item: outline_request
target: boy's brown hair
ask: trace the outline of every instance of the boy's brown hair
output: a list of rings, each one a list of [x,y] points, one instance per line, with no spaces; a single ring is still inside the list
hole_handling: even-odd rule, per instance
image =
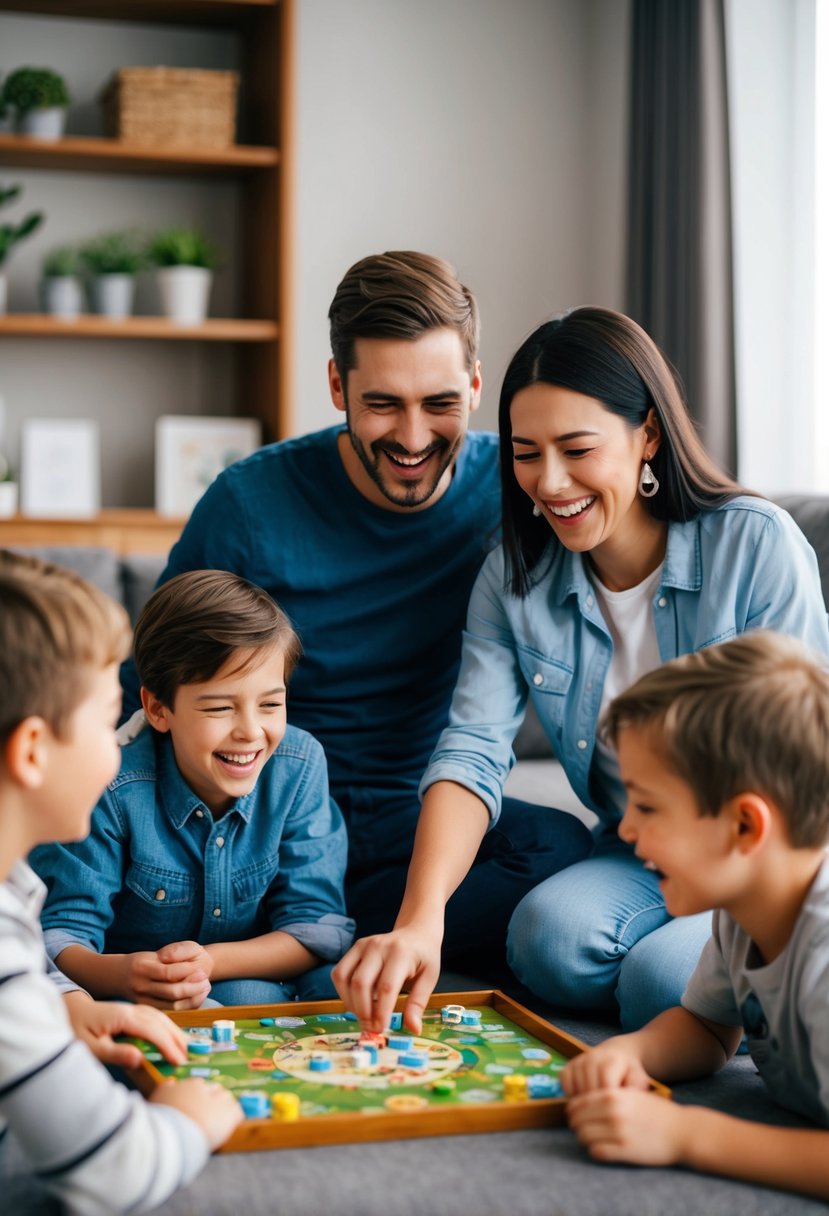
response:
[[[349,371],[355,366],[355,342],[359,337],[416,340],[431,329],[453,328],[461,339],[468,370],[472,373],[477,357],[480,327],[477,305],[472,293],[458,280],[454,267],[440,258],[412,251],[393,251],[366,257],[352,266],[339,284],[329,310],[330,338],[333,359],[345,387]]]
[[[168,708],[173,708],[176,691],[183,684],[201,683],[212,678],[237,650],[259,651],[275,645],[283,652],[287,682],[301,654],[301,644],[286,615],[266,591],[238,576],[224,571],[196,570],[180,574],[156,589],[147,602],[136,623],[134,639],[134,658],[140,682]]]
[[[128,618],[122,607],[93,585],[68,569],[19,553],[0,549],[0,743],[4,743],[17,726],[29,716],[43,717],[57,737],[64,734],[69,720],[88,694],[91,674],[125,658],[129,648],[130,634]]]
[[[793,847],[821,847],[829,836],[829,671],[824,660],[793,638],[760,629],[676,659],[645,675],[610,704],[603,720],[603,731],[614,745],[626,727],[646,730],[668,766],[691,788],[701,814],[716,816],[731,797],[748,790],[769,798],[784,816]]]

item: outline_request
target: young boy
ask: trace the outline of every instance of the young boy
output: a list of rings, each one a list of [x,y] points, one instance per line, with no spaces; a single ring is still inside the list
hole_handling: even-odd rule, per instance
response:
[[[150,597],[135,627],[134,651],[146,724],[129,723],[117,778],[108,786],[94,811],[89,836],[79,843],[38,848],[31,863],[50,889],[41,919],[48,952],[63,972],[93,994],[182,1010],[208,1003],[239,1004],[334,996],[329,967],[350,944],[354,923],[344,916],[345,829],[338,809],[329,797],[324,751],[310,735],[286,725],[286,684],[299,654],[299,643],[286,617],[267,593],[238,576],[221,571],[188,571],[162,586]]]
[[[562,1073],[571,1127],[597,1160],[683,1166],[829,1198],[829,865],[825,864],[829,819],[829,672],[795,640],[760,630],[671,662],[642,678],[609,706],[605,729],[617,749],[629,800],[618,833],[660,878],[668,910],[675,916],[715,909],[712,935],[678,1007],[659,1016],[640,1031],[614,1038],[570,1062]],[[821,1125],[820,1129],[783,1128],[746,1122],[709,1109],[671,1104],[645,1091],[649,1077],[680,1082],[721,1068],[736,1048],[744,1030],[753,1059],[776,1102]]]
[[[38,917],[44,888],[23,859],[33,846],[52,839],[75,839],[85,834],[96,797],[118,767],[115,728],[121,701],[117,667],[128,645],[128,623],[120,608],[74,574],[20,555],[0,551],[0,968],[0,1136],[11,1127],[39,1176],[74,1212],[105,1213],[149,1210],[195,1176],[211,1150],[223,1142],[243,1116],[238,1103],[220,1087],[193,1080],[158,1089],[149,1104],[117,1083],[72,1032],[68,1012],[80,1033],[106,1058],[133,1063],[110,1039],[121,1031],[156,1036],[171,1059],[184,1058],[177,1032],[154,1011],[96,1004],[82,991],[69,992],[65,1004],[49,973]]]

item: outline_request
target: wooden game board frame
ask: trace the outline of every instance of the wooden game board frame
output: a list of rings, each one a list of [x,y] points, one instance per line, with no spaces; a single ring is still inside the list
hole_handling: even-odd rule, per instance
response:
[[[564,1125],[566,1100],[562,1098],[542,1098],[519,1101],[498,1101],[478,1104],[460,1103],[413,1112],[384,1112],[364,1116],[356,1112],[341,1112],[304,1118],[291,1122],[265,1118],[245,1119],[219,1151],[233,1152],[456,1134],[465,1134]],[[535,1014],[499,990],[435,993],[426,1004],[430,1010],[452,1003],[473,1007],[489,1007],[569,1059],[587,1049],[587,1045]],[[168,1012],[168,1016],[179,1026],[210,1026],[219,1014],[230,1020],[345,1012],[345,1004],[331,1000]],[[146,1059],[140,1067],[129,1072],[133,1081],[145,1095],[167,1079]],[[671,1090],[654,1081],[651,1088],[662,1097],[671,1098]],[[394,1008],[403,1011],[407,997],[401,995]]]

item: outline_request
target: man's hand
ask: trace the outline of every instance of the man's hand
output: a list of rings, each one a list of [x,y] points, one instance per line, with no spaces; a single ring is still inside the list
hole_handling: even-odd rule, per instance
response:
[[[440,942],[410,929],[398,929],[388,933],[358,940],[335,967],[332,976],[336,988],[348,1008],[357,1014],[364,1029],[379,1032],[387,1029],[398,996],[405,986],[409,994],[404,1013],[404,1023],[414,1034],[420,1034],[422,1027],[422,1012],[433,991],[440,970]]]
[[[125,970],[123,989],[130,1000],[137,1003],[153,1005],[161,1009],[188,1009],[199,1008],[210,991],[209,977],[213,968],[213,961],[208,951],[195,942],[187,941],[169,944],[156,952],[142,951],[124,956]]]
[[[152,1042],[171,1064],[181,1064],[187,1061],[187,1040],[182,1031],[167,1017],[158,1010],[145,1005],[134,1005],[117,1002],[95,1001],[84,992],[75,991],[65,994],[66,1009],[74,1032],[103,1063],[123,1067],[138,1067],[143,1056],[138,1046],[114,1041],[116,1035],[130,1035]]]

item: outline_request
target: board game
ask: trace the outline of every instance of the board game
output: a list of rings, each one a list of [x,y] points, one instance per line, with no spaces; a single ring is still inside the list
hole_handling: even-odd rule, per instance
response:
[[[434,994],[424,1012],[421,1036],[414,1036],[401,1026],[406,997],[399,1000],[389,1028],[382,1037],[362,1034],[357,1018],[338,1001],[216,1008],[167,1014],[189,1035],[188,1063],[177,1067],[167,1064],[151,1044],[136,1039],[144,1054],[143,1066],[130,1075],[145,1093],[164,1080],[200,1076],[224,1085],[237,1096],[247,1115],[221,1151],[239,1151],[500,1130],[563,1124],[565,1102],[557,1075],[566,1062],[586,1046],[498,991]]]

